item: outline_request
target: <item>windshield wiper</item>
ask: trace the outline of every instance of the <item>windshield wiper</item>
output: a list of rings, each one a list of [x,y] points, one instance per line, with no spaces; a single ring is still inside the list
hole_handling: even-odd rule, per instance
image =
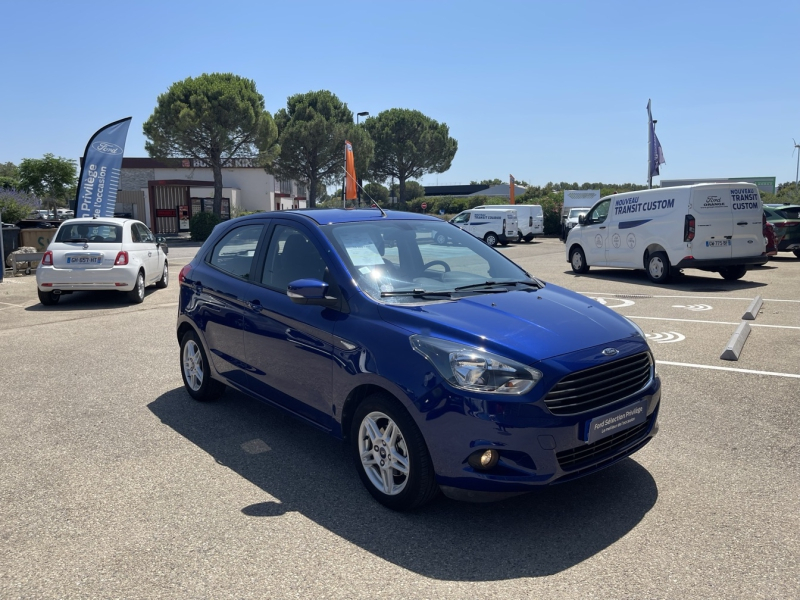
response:
[[[64,240],[65,243],[78,242],[82,242],[84,243],[88,242],[88,238],[72,238]]]
[[[507,287],[515,287],[518,285],[532,286],[538,289],[542,286],[537,281],[533,280],[527,280],[523,281],[500,281],[502,282],[486,281],[481,283],[462,286],[454,288],[454,291],[478,290],[485,291],[494,291],[490,288]],[[505,289],[498,289],[497,292],[504,291],[509,291]]]
[[[422,289],[415,289],[411,290],[398,290],[381,292],[381,297],[409,296],[416,297],[450,297],[453,292],[452,290],[448,291],[429,291]]]

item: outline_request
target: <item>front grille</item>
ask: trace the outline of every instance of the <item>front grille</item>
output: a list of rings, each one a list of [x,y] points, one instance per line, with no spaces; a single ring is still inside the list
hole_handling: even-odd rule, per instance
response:
[[[644,423],[589,444],[560,452],[556,454],[559,465],[564,471],[570,471],[614,458],[619,453],[621,449],[637,441],[647,433],[653,418],[652,414]]]
[[[591,410],[623,399],[643,388],[651,379],[652,359],[648,351],[567,375],[555,384],[543,401],[553,415],[571,415]]]

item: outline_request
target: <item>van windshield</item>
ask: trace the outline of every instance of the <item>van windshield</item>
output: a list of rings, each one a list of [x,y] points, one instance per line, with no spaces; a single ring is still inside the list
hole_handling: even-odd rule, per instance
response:
[[[323,226],[322,230],[337,250],[353,278],[364,292],[375,300],[390,303],[416,303],[449,299],[449,293],[463,294],[462,288],[467,287],[471,293],[483,293],[487,283],[494,285],[534,282],[525,271],[475,237],[445,222],[408,220],[390,220],[334,224]]]

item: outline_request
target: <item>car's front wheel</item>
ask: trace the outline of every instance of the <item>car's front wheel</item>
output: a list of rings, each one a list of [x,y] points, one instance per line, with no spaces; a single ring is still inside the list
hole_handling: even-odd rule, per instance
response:
[[[164,264],[161,278],[156,282],[156,287],[162,289],[168,287],[169,281],[169,270],[167,261],[165,261]]]
[[[447,237],[446,235],[442,233],[438,233],[435,237],[435,243],[439,245],[445,245],[447,241]]]
[[[484,238],[485,243],[491,247],[495,247],[496,246],[498,242],[498,238],[496,234],[495,234],[491,232],[485,235]]]
[[[202,345],[194,331],[187,331],[182,338],[180,354],[181,358],[181,371],[184,384],[187,391],[196,401],[212,401],[217,399],[224,393],[226,385],[211,378],[208,360]]]
[[[351,427],[350,441],[353,457],[361,480],[370,493],[377,501],[391,509],[401,511],[413,509],[431,501],[438,492],[432,463],[422,434],[407,411],[395,400],[383,394],[375,394],[365,399],[356,410]]]
[[[134,304],[142,303],[145,296],[145,291],[144,272],[138,271],[136,281],[133,289],[127,293],[129,301]]]
[[[575,247],[570,254],[570,262],[573,272],[580,274],[586,274],[589,270],[589,266],[586,262],[585,254],[580,247]]]
[[[40,290],[37,290],[38,298],[42,305],[49,306],[57,304],[60,299],[60,294],[55,294],[52,292],[44,292]]]

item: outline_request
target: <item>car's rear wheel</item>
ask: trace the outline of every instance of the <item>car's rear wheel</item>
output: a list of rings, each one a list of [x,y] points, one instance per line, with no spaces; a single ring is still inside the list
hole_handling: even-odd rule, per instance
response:
[[[570,262],[572,269],[575,273],[582,274],[589,272],[589,266],[586,261],[584,253],[580,247],[575,247],[570,254]]]
[[[720,269],[720,275],[726,280],[737,280],[742,278],[746,274],[747,270],[747,265],[736,265],[738,266],[727,267]]]
[[[432,500],[438,493],[432,462],[422,434],[407,411],[395,400],[383,394],[374,394],[363,401],[356,410],[351,427],[350,442],[353,458],[363,484],[376,500],[389,508],[400,511],[416,508]]]
[[[187,331],[181,341],[181,371],[184,384],[187,391],[196,401],[212,401],[217,399],[224,393],[226,385],[211,378],[208,359],[195,331]]]
[[[442,233],[438,233],[435,237],[435,243],[439,245],[445,245],[447,241],[447,236]]]
[[[670,265],[669,260],[665,252],[658,251],[651,254],[650,253],[647,259],[647,273],[650,280],[655,283],[664,283],[670,278]]]
[[[163,269],[162,276],[156,283],[156,287],[162,289],[167,287],[169,282],[169,273],[168,264],[165,260]]]
[[[144,299],[145,295],[145,290],[144,275],[142,271],[139,271],[137,275],[136,281],[133,289],[127,293],[129,301],[134,304],[142,303]]]
[[[42,305],[49,306],[57,304],[59,302],[61,295],[59,294],[55,294],[52,292],[44,292],[40,290],[37,290],[38,298]]]
[[[498,238],[496,234],[495,234],[491,232],[489,233],[488,233],[484,236],[484,240],[486,244],[492,247],[496,246],[498,242]]]

